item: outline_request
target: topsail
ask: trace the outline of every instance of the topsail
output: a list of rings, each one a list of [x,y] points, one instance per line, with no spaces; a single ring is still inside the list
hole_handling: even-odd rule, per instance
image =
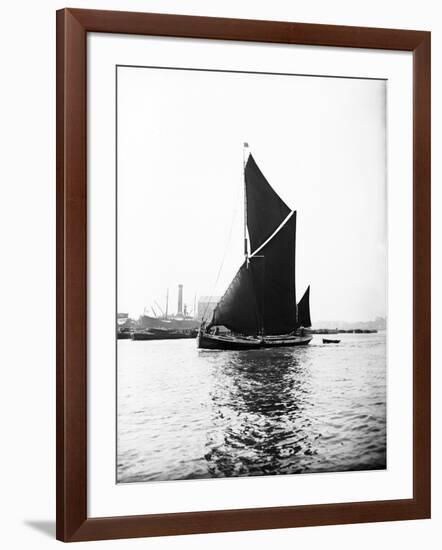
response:
[[[210,325],[223,325],[235,332],[247,335],[269,335],[288,334],[294,331],[297,325],[297,316],[295,280],[296,212],[291,210],[273,189],[250,154],[245,167],[245,185],[247,216],[247,225],[250,247],[248,256],[215,309]]]

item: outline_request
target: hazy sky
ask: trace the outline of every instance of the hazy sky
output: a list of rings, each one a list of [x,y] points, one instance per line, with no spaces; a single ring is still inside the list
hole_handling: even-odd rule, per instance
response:
[[[272,186],[290,208],[297,210],[297,287],[298,299],[310,283],[312,321],[325,320],[364,321],[386,314],[386,81],[314,77],[263,75],[120,67],[118,71],[118,310],[137,315],[157,301],[164,308],[166,292],[169,287],[169,312],[176,312],[177,284],[184,284],[184,301],[193,307],[194,295],[222,295],[243,259],[243,185],[242,144],[247,141],[256,161]],[[214,284],[224,256],[224,260],[218,282]]]

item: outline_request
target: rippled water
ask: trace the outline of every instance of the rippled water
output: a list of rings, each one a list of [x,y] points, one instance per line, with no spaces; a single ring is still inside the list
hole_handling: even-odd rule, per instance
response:
[[[197,350],[195,340],[155,341],[118,340],[118,432],[117,436],[118,482],[126,482],[236,476],[286,474],[386,468],[386,350],[385,333],[372,334],[341,334],[339,345],[322,345],[322,336],[315,336],[310,345],[305,347],[233,352]]]

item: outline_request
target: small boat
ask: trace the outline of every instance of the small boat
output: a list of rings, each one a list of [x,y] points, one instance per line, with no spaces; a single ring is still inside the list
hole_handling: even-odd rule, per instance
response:
[[[332,339],[328,339],[324,338],[322,340],[324,345],[325,344],[336,344],[340,343],[340,340]]]
[[[198,345],[200,349],[241,350],[308,345],[312,337],[303,330],[311,326],[309,303],[309,286],[298,305],[296,301],[295,284],[296,211],[291,209],[274,190],[261,171],[251,154],[244,155],[244,259],[232,281],[212,312],[212,317],[208,322],[203,319],[198,336]]]

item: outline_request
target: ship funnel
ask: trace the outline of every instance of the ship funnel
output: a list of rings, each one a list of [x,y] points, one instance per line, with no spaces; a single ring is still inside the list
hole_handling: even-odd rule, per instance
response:
[[[182,315],[183,313],[183,286],[184,285],[180,284],[178,286],[178,315]]]

